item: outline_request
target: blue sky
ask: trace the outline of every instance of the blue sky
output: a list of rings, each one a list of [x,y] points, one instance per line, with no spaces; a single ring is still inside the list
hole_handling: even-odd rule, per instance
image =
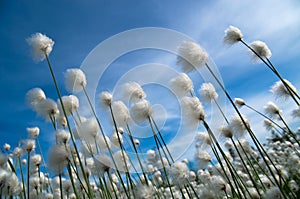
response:
[[[159,27],[171,29],[182,33],[192,38],[205,48],[212,58],[220,72],[225,85],[233,97],[242,97],[251,105],[261,110],[268,101],[276,99],[268,91],[271,85],[278,79],[262,64],[253,63],[246,48],[239,44],[231,47],[224,45],[222,41],[225,29],[230,25],[238,26],[242,31],[246,41],[261,40],[266,42],[271,50],[273,55],[271,59],[283,76],[290,80],[299,90],[300,86],[299,77],[300,41],[300,2],[296,0],[268,0],[264,1],[254,0],[241,1],[237,0],[202,1],[156,1],[152,0],[142,1],[111,1],[93,0],[85,1],[75,0],[71,1],[59,0],[48,1],[32,0],[13,1],[5,0],[0,2],[0,38],[1,102],[0,127],[1,145],[7,142],[15,146],[20,137],[26,138],[26,127],[37,126],[41,128],[41,142],[47,146],[51,144],[52,131],[50,123],[46,123],[25,105],[24,94],[33,87],[41,87],[45,92],[47,96],[56,100],[56,94],[46,62],[34,63],[31,57],[29,48],[25,39],[35,32],[41,32],[52,38],[55,42],[54,49],[50,56],[60,87],[64,94],[69,94],[64,90],[63,81],[63,73],[67,68],[80,67],[87,55],[101,42],[118,33],[135,28],[152,27]],[[122,66],[123,73],[139,65],[155,62],[167,65],[179,70],[176,64],[176,56],[169,53],[152,50],[146,50],[139,52],[135,52],[122,56],[112,64],[102,84],[98,87],[98,91],[107,90],[112,91],[115,83],[121,75],[117,68]],[[164,100],[159,101],[158,95],[150,86],[144,88],[148,92],[148,99],[153,103],[165,104]],[[279,101],[281,107],[289,120],[292,120],[288,113],[296,107],[292,103]],[[243,110],[254,124],[259,123],[262,119],[247,111]],[[191,77],[195,82],[195,89],[199,88],[203,80],[192,73]],[[255,131],[261,131],[262,127],[257,124]],[[186,139],[192,139],[193,135],[188,134]],[[210,106],[206,107],[210,112]],[[295,125],[299,124],[299,119]]]

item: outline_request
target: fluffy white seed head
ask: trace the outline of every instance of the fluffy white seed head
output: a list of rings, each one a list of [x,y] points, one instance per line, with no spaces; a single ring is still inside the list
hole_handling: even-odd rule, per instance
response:
[[[148,119],[151,115],[152,114],[152,110],[150,102],[146,100],[142,100],[134,104],[131,108],[130,112],[133,120],[138,123],[143,122]]]
[[[127,151],[120,150],[116,152],[113,155],[114,161],[115,159],[116,166],[119,171],[125,172],[129,171],[130,167],[129,157],[128,156],[126,152]]]
[[[263,58],[270,58],[272,54],[270,50],[266,44],[267,43],[265,43],[261,41],[255,41],[251,43],[250,46],[258,55],[259,56]],[[259,60],[259,59],[253,52],[253,59],[255,60]]]
[[[67,90],[72,93],[77,93],[83,90],[84,87],[85,89],[87,82],[86,77],[84,73],[81,69],[71,68],[73,69],[67,69],[66,73],[65,74],[65,85]]]
[[[122,134],[119,133],[119,132],[115,132],[111,135],[110,140],[114,147],[118,148],[119,146],[120,148],[120,142],[121,144],[123,143],[123,139]]]
[[[234,104],[239,107],[241,107],[245,105],[245,101],[241,98],[234,98]]]
[[[95,165],[98,170],[99,168],[99,171],[104,173],[105,172],[109,170],[112,166],[112,162],[109,156],[102,154],[100,154],[95,156]]]
[[[58,129],[58,131],[57,129],[55,133],[56,135],[57,141],[61,143],[64,143],[65,144],[69,142],[71,136],[69,132],[63,129]]]
[[[38,114],[39,115],[44,117],[46,121],[50,121],[57,117],[59,113],[59,111],[56,102],[53,100],[48,98],[39,102],[36,106],[36,110]]]
[[[112,105],[113,99],[112,94],[106,91],[102,91],[104,92],[101,92],[100,97],[100,101],[101,105],[105,106],[103,107],[108,107]]]
[[[172,177],[173,184],[174,183],[178,185],[183,185],[187,183],[188,181],[189,174],[189,170],[186,164],[182,162],[175,162],[175,163],[171,165],[171,167],[169,171]]]
[[[153,192],[153,187],[150,185],[146,185],[140,184],[136,187],[136,191],[135,189],[137,199],[151,199],[153,198],[154,190]]]
[[[77,130],[79,134],[79,137],[84,139],[86,141],[90,142],[94,142],[94,140],[98,134],[99,129],[100,129],[97,121],[96,118],[92,117],[94,118],[90,118],[83,122],[81,124]]]
[[[130,119],[130,114],[128,109],[126,105],[121,101],[116,101],[112,103],[112,110],[114,114],[115,120],[117,124],[117,126],[122,127],[126,127]]]
[[[274,125],[269,119],[265,119],[263,123],[263,124],[267,131],[268,130],[269,131],[273,129]]]
[[[198,169],[205,169],[209,163],[212,159],[212,158],[208,152],[204,150],[198,150],[195,154],[195,160],[197,164]]]
[[[238,139],[242,137],[246,134],[247,130],[247,128],[250,128],[250,123],[248,119],[247,119],[245,115],[242,115],[244,122],[242,120],[240,116],[239,115],[235,115],[230,119],[230,123],[229,126],[231,129],[234,137]],[[245,121],[245,125],[244,123]]]
[[[15,147],[17,148],[14,148],[13,152],[13,156],[16,158],[19,158],[23,156],[25,152],[23,149],[24,148],[19,147]]]
[[[181,105],[183,113],[183,115],[187,120],[188,124],[198,124],[200,121],[205,119],[205,114],[204,109],[201,102],[200,101],[197,97],[183,97],[181,101]]]
[[[29,137],[35,139],[33,138],[37,138],[40,132],[40,131],[39,127],[30,127],[26,128],[26,129],[29,135]]]
[[[209,83],[203,83],[200,89],[199,88],[199,93],[207,103],[210,103],[216,100],[217,100],[218,96],[218,95],[213,84]]]
[[[170,85],[172,89],[178,97],[182,97],[188,94],[193,93],[193,83],[192,81],[187,74],[183,73],[180,73],[178,76],[170,80]]]
[[[6,143],[5,143],[3,147],[5,150],[9,151],[11,147],[10,144]]]
[[[281,111],[278,106],[274,103],[270,101],[269,101],[265,107],[264,105],[264,107],[266,114],[267,114],[271,117],[273,118],[278,116],[278,113],[279,115]]]
[[[68,96],[64,96],[63,95],[62,100],[64,107],[67,116],[74,113],[78,110],[79,106],[79,102],[78,98],[74,95],[70,95]],[[61,103],[59,99],[57,100],[58,108],[61,114],[64,114],[63,111]]]
[[[36,147],[35,140],[33,139],[27,139],[22,141],[23,145],[23,149],[28,152],[29,152],[33,151]]]
[[[146,95],[146,94],[140,85],[136,82],[128,82],[123,85],[123,97],[128,100],[135,102],[145,99]]]
[[[233,136],[233,132],[230,126],[222,126],[219,130],[220,134],[226,138],[232,138]]]
[[[291,96],[290,93],[285,86],[282,81],[278,81],[274,83],[271,88],[270,91],[278,98],[288,99]],[[295,88],[291,82],[285,79],[284,80],[284,81],[291,90],[292,91],[296,93],[297,93],[297,89]]]
[[[243,36],[241,31],[237,27],[231,26],[229,26],[225,31],[224,41],[226,44],[230,44],[231,45],[236,43],[242,40]]]
[[[183,72],[187,73],[195,70],[200,67],[206,63],[208,59],[208,55],[206,51],[199,45],[193,42],[184,42],[179,46],[178,51],[177,62],[182,68]]]
[[[28,90],[25,97],[26,101],[26,102],[30,108],[32,108],[34,110],[36,109],[36,105],[41,101],[47,98],[46,97],[46,96],[44,92],[41,88],[35,88]]]
[[[45,53],[48,57],[51,52],[54,44],[54,41],[45,35],[44,35],[40,33],[36,33],[32,35],[28,38],[26,40],[28,44],[32,47],[32,51],[34,60],[38,62],[41,61],[42,61],[46,58],[45,55]]]
[[[48,158],[48,167],[53,173],[57,174],[61,174],[63,171],[68,162],[68,158],[69,158],[68,152],[67,152],[65,147],[62,145],[54,145],[50,150]]]

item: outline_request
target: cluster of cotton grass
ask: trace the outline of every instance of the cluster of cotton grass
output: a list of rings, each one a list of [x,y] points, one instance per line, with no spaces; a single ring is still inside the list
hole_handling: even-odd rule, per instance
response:
[[[108,110],[107,113],[115,132],[107,134],[102,126],[86,90],[87,81],[84,72],[79,69],[68,69],[65,74],[65,86],[70,95],[62,96],[58,87],[49,56],[55,43],[44,34],[36,33],[26,41],[33,47],[34,61],[42,61],[46,59],[58,97],[56,101],[47,97],[41,88],[33,88],[26,93],[26,100],[30,108],[52,124],[56,143],[45,157],[39,143],[40,127],[27,127],[28,137],[12,150],[9,144],[4,145],[0,154],[0,198],[21,198],[25,199],[44,198],[144,198],[204,198],[299,198],[300,169],[300,148],[298,134],[289,126],[280,109],[274,102],[268,102],[262,112],[252,107],[240,98],[232,98],[211,69],[208,62],[208,53],[198,44],[191,42],[185,42],[178,49],[178,63],[184,71],[170,81],[170,86],[180,99],[185,125],[202,125],[207,131],[196,133],[196,152],[191,159],[174,160],[153,116],[151,103],[146,99],[146,94],[141,86],[135,82],[129,82],[124,85],[124,101],[115,101],[111,93],[104,91],[99,94],[99,103]],[[271,88],[271,92],[281,98],[294,100],[296,107],[291,114],[295,117],[300,117],[299,96],[295,87],[287,80],[282,77],[270,60],[271,52],[264,42],[256,41],[248,45],[243,39],[242,33],[238,28],[231,26],[225,31],[224,41],[228,44],[243,43],[252,53],[254,58],[262,61],[279,79]],[[228,117],[218,103],[218,94],[213,84],[208,82],[201,85],[198,92],[194,92],[194,84],[186,73],[191,73],[200,67],[207,67],[237,114]],[[146,151],[147,157],[143,156],[143,143],[134,137],[134,133],[130,125],[130,120],[149,123],[156,146],[154,150]],[[260,143],[252,129],[252,124],[240,110],[245,108],[250,109],[262,117],[266,129],[270,134],[266,143]],[[215,103],[224,120],[224,124],[215,133],[207,122],[207,117],[200,99],[207,104]],[[76,96],[78,92],[83,92],[89,105],[93,117],[89,118],[82,117],[78,111],[80,103]],[[246,134],[251,140],[245,140]],[[128,154],[133,151],[134,157]],[[129,102],[128,107],[124,102]],[[195,167],[190,166],[194,163]]]

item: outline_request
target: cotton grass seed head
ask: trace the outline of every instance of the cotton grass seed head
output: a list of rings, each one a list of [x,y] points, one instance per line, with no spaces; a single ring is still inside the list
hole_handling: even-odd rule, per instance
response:
[[[40,33],[36,33],[32,35],[30,35],[32,36],[26,39],[27,42],[32,48],[33,57],[36,62],[42,61],[46,58],[45,55],[45,53],[48,57],[51,52],[54,44],[54,41],[45,35]]]
[[[251,43],[250,46],[258,55],[259,56],[262,58],[270,58],[272,54],[270,50],[266,44],[267,43],[265,43],[261,41],[255,41]],[[258,56],[253,53],[253,59],[256,60],[261,60],[257,57]]]
[[[243,121],[240,116],[238,115],[236,115],[231,118],[229,126],[232,131],[234,137],[238,139],[243,137],[246,133],[247,132],[247,128],[250,128],[250,123],[248,119],[247,119],[245,115],[241,115],[243,119]],[[244,123],[245,122],[245,125]]]
[[[199,93],[203,98],[205,102],[210,103],[216,100],[217,100],[218,96],[218,95],[213,84],[209,83],[203,83],[201,86],[200,90],[199,88]]]
[[[146,95],[146,94],[142,88],[141,85],[136,82],[128,82],[123,85],[123,97],[127,100],[129,100],[133,102],[139,102],[137,101],[141,100],[145,99]]]
[[[78,110],[79,106],[79,102],[78,98],[74,95],[70,95],[68,96],[64,96],[61,98],[64,106],[65,111],[67,116],[71,114],[73,114]],[[63,111],[62,106],[60,100],[57,100],[58,108],[61,114],[63,114]]]
[[[234,104],[239,107],[241,107],[245,105],[245,101],[243,99],[239,98],[234,98]]]
[[[172,89],[178,97],[182,97],[190,93],[193,93],[193,83],[192,81],[187,74],[183,73],[180,73],[178,76],[170,80],[170,82],[169,82]]]
[[[67,69],[66,73],[65,74],[65,85],[67,90],[72,93],[77,93],[83,90],[86,86],[87,82],[86,77],[84,73],[81,69],[73,68],[71,69]]]
[[[281,111],[276,104],[270,101],[269,101],[265,107],[264,105],[264,107],[266,114],[267,114],[271,117],[274,118],[278,116],[278,113],[279,115]]]
[[[183,71],[183,72],[188,73],[193,71],[199,68],[207,62],[208,58],[209,57],[207,53],[201,46],[194,42],[188,41],[190,42],[184,42],[180,45],[178,49],[177,64],[180,65]]]
[[[130,113],[126,105],[121,101],[116,101],[112,103],[112,110],[114,114],[115,119],[117,126],[122,127],[126,127],[130,119]]]
[[[63,145],[54,145],[50,150],[48,158],[48,167],[53,173],[57,174],[61,174],[63,171],[68,162],[69,155],[66,149]]]
[[[198,98],[196,97],[183,97],[181,101],[181,108],[182,106],[183,115],[187,120],[188,124],[197,124],[201,121],[205,119],[205,113],[202,104]]]
[[[243,36],[241,31],[237,27],[231,26],[229,26],[225,31],[224,41],[226,44],[230,44],[231,45],[236,43],[242,40]]]
[[[110,107],[113,101],[112,94],[106,91],[102,91],[104,92],[101,92],[100,97],[100,102],[102,106],[106,107]]]
[[[53,100],[48,98],[41,101],[36,105],[36,109],[38,114],[39,115],[44,117],[46,121],[49,121],[53,119],[53,118],[58,116],[59,112],[56,102]]]
[[[39,127],[28,127],[27,129],[26,127],[26,131],[28,132],[30,138],[35,139],[33,138],[37,138],[40,132],[40,131]]]
[[[44,92],[41,88],[34,88],[32,89],[31,89],[27,92],[25,97],[26,101],[26,102],[30,108],[32,108],[34,110],[36,109],[36,105],[41,101],[47,98],[46,97],[46,96]]]
[[[146,120],[150,117],[152,113],[152,109],[150,103],[146,100],[142,100],[134,104],[131,108],[130,112],[133,120],[137,122],[138,123],[144,122]]]
[[[270,90],[277,98],[289,99],[287,98],[291,97],[290,93],[287,89],[285,85],[284,85],[282,81],[278,80],[280,81],[275,82],[272,86]],[[291,82],[285,79],[282,80],[286,83],[286,84],[291,90],[292,91],[296,93],[297,93],[297,89],[295,88]]]

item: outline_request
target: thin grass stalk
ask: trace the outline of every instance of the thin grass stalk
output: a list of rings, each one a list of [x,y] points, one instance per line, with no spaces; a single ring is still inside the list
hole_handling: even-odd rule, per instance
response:
[[[282,77],[278,71],[275,67],[270,60],[271,59],[266,58],[267,61],[273,69],[273,71],[281,81],[288,91],[291,96],[297,104],[298,106],[300,105],[298,100],[294,97],[296,96],[299,100],[300,98],[300,97],[298,93],[290,87]]]
[[[244,167],[252,182],[256,190],[260,197],[262,197],[260,193],[259,188],[258,189],[257,184],[255,180],[253,179],[252,174],[249,170],[244,160],[243,159],[243,158],[240,152],[239,151],[239,150],[236,144],[233,139],[234,138],[230,138],[240,158]]]
[[[255,112],[262,116],[270,121],[282,130],[284,131],[284,129],[277,123],[269,117],[262,113],[250,106],[246,104],[243,106],[245,106]]]
[[[269,69],[279,78],[286,88],[295,102],[298,106],[300,105],[298,101],[294,96],[292,92],[293,92],[292,90],[286,83],[278,72],[273,65],[270,60],[266,57],[265,58],[265,59],[262,57],[253,49],[245,42],[241,39],[240,42],[243,44],[255,54]]]
[[[245,188],[246,192],[250,195],[251,195],[248,190],[244,183],[235,170],[233,166],[228,159],[226,155],[223,151],[221,147],[218,142],[209,126],[205,120],[202,120],[204,126],[210,135],[217,147],[225,161],[226,164],[233,179],[234,180],[236,180],[239,185],[238,180],[239,179],[241,183]],[[239,186],[237,186],[238,191],[239,191]],[[243,192],[244,196],[246,195]],[[242,187],[242,186],[240,187],[241,189]]]
[[[169,187],[172,198],[173,199],[174,199],[174,196],[171,185],[169,181],[168,175],[166,170],[162,156],[160,150],[157,139],[158,139],[156,135],[153,127],[152,122],[150,117],[148,117],[148,120],[153,134],[155,139],[156,146],[158,149],[160,159],[162,163],[163,169],[165,173],[168,186]]]
[[[253,173],[254,171],[256,177],[260,182],[265,192],[266,189],[257,172],[252,163],[252,162],[249,157],[247,153],[239,140],[238,139],[238,143],[242,150],[245,155],[246,158],[248,162],[253,170]],[[263,173],[267,176],[268,176],[261,167],[258,163],[255,158],[252,157],[257,164],[260,168]],[[233,140],[232,138],[232,142],[234,142]]]
[[[223,173],[216,167],[215,167],[220,174],[221,176],[222,174],[224,175],[228,183],[229,184],[233,194],[233,197],[237,196],[238,197],[242,197],[242,195],[239,190],[239,187],[234,177],[232,176],[231,176],[233,180],[234,184],[236,187],[236,189],[234,187],[231,181],[230,176],[228,176],[226,170],[220,157],[218,153],[216,147],[215,149],[214,142],[212,137],[209,132],[208,134],[209,136],[211,141],[211,145],[210,145],[212,150],[220,165],[222,170],[223,170]],[[238,193],[236,193],[236,190],[237,190]],[[212,165],[214,165],[213,163]],[[211,162],[212,164],[212,161]]]
[[[134,192],[133,186],[132,184],[132,180],[129,174],[129,172],[127,162],[125,159],[125,150],[121,142],[121,140],[119,134],[117,125],[115,119],[114,114],[112,110],[112,106],[110,105],[109,107],[110,111],[114,126],[117,136],[119,144],[121,149],[122,155],[125,161],[124,161],[126,169],[125,174],[126,172],[126,176],[128,176],[130,183],[130,184],[132,188],[132,192]],[[128,159],[130,160],[130,158],[128,155]],[[130,193],[130,188],[129,191]]]
[[[290,136],[293,137],[293,138],[296,142],[298,145],[299,147],[300,145],[300,144],[297,138],[290,128],[289,127],[288,125],[280,113],[277,114],[288,130]]]
[[[29,191],[29,185],[30,171],[30,167],[29,169],[30,165],[30,151],[28,151],[27,158],[27,199],[31,198],[28,196],[30,196]]]
[[[126,124],[127,131],[129,136],[135,152],[140,166],[145,180],[147,185],[148,185],[148,179],[144,169],[142,163],[138,154],[138,152],[133,139],[131,131],[128,124]]]
[[[68,128],[71,135],[71,139],[73,143],[77,156],[80,157],[79,154],[76,144],[76,143],[72,134],[72,130],[70,126],[70,125],[66,112],[62,99],[58,86],[54,73],[53,69],[47,54],[45,53],[44,53],[46,58],[51,75],[55,86],[56,91],[58,95],[58,97],[60,101],[63,112],[66,119]],[[79,161],[82,172],[85,180],[88,187],[89,194],[89,198],[93,198],[93,197],[89,182],[86,175],[85,174],[84,169],[83,171],[83,166],[81,161],[79,157]]]
[[[216,99],[213,99],[213,100],[217,106],[218,109],[223,117],[227,124],[229,124],[229,122],[225,114],[221,108],[219,104]]]
[[[59,173],[59,177],[60,187],[60,198],[63,199],[63,195],[62,182],[62,177],[61,173]]]
[[[116,169],[117,174],[121,182],[121,184],[123,188],[125,191],[127,197],[129,198],[129,196],[126,190],[126,187],[125,186],[121,175],[117,168],[117,166],[113,157],[112,151],[111,150],[105,137],[105,135],[101,124],[97,116],[92,104],[88,95],[85,88],[83,86],[83,90],[86,97],[88,101],[89,105],[91,109],[100,129],[100,131],[104,139],[105,143],[106,146],[110,155],[114,165]]]
[[[252,131],[248,126],[245,121],[240,112],[234,103],[232,99],[229,94],[219,80],[215,75],[207,63],[205,65],[211,74],[215,79],[216,80],[230,102],[239,116],[246,129],[249,133],[249,134],[255,145],[261,155],[269,170],[276,183],[276,184],[280,190],[280,191],[283,195],[285,199],[286,198],[285,194],[277,180],[274,173],[268,164],[268,163],[264,155],[266,155],[266,156],[277,171],[277,172],[281,178],[280,172],[279,174],[278,170],[273,162],[258,140],[255,135]]]
[[[22,166],[20,157],[18,157],[19,164],[21,176],[23,188],[23,191],[24,199],[26,199],[26,198],[25,183],[24,178]]]
[[[174,162],[174,160],[168,148],[166,143],[165,142],[161,133],[155,121],[151,115],[150,118],[151,118],[156,129],[159,135],[159,136],[161,139],[164,145],[164,146],[166,149],[168,153],[170,158],[171,158],[173,164]]]

